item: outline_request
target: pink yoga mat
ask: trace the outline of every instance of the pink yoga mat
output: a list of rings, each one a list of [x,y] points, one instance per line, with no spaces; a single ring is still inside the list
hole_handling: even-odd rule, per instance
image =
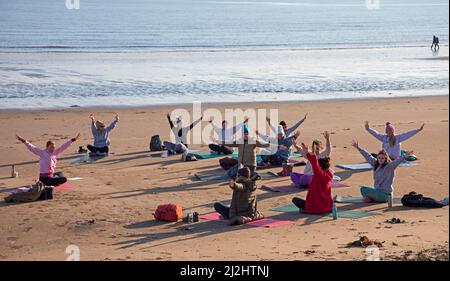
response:
[[[292,221],[277,220],[266,218],[268,219],[263,219],[250,222],[245,225],[249,225],[257,227],[268,227],[266,228],[276,227],[293,224],[296,222]]]
[[[216,213],[211,213],[209,214],[200,215],[199,218],[201,219],[215,221],[221,220],[221,218],[220,214]]]
[[[259,227],[269,227],[267,228],[274,227],[282,226],[292,224],[296,223],[292,221],[287,221],[271,219],[260,219],[262,220],[253,221],[245,224],[250,226]],[[208,214],[200,215],[199,218],[202,219],[213,221],[219,221],[226,222],[226,220],[221,219],[221,218],[220,214],[216,213],[212,213]]]
[[[275,192],[283,192],[292,193],[301,191],[302,189],[296,187],[292,185],[282,186],[268,186],[264,185],[260,187],[262,188],[261,189],[270,191]],[[334,188],[338,188],[349,187],[348,185],[338,182],[332,182],[331,187]]]
[[[71,183],[67,182],[54,188],[54,192],[59,192],[65,190],[71,190],[73,189],[73,185],[72,187]]]

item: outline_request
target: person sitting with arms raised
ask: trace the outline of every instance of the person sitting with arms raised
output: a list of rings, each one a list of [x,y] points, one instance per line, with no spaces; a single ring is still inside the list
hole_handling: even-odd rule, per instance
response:
[[[357,141],[353,139],[352,146],[356,148],[366,160],[373,168],[374,188],[362,186],[360,190],[365,202],[378,202],[380,203],[387,202],[393,191],[393,186],[392,186],[395,176],[395,170],[406,158],[413,154],[413,151],[406,152],[406,155],[400,157],[393,161],[392,162],[387,152],[383,149],[374,157],[364,149],[360,147]]]
[[[181,117],[177,117],[176,122],[176,127],[173,123],[171,119],[170,113],[168,113],[167,116],[171,131],[172,131],[175,137],[175,143],[170,142],[165,140],[163,144],[167,151],[171,154],[182,154],[182,160],[184,161],[188,160],[188,147],[187,143],[188,143],[187,139],[189,131],[191,130],[204,119],[202,115],[198,120],[194,121],[191,125],[184,127],[183,125],[183,121]]]
[[[395,130],[393,125],[389,122],[386,123],[385,134],[382,134],[371,128],[367,120],[365,123],[365,129],[373,136],[377,139],[382,142],[382,147],[388,154],[393,161],[401,156],[401,143],[407,140],[423,130],[425,123],[418,129],[413,130],[397,135],[395,134]]]
[[[119,121],[119,117],[117,113],[115,118],[107,128],[104,123],[98,120],[95,120],[94,114],[90,114],[91,122],[91,128],[92,134],[94,138],[94,142],[93,145],[87,145],[88,150],[94,155],[108,155],[110,143],[109,134],[116,126]]]
[[[29,151],[38,156],[39,156],[40,173],[39,180],[46,186],[57,186],[62,184],[66,182],[67,178],[57,175],[61,173],[55,173],[56,166],[57,162],[57,156],[67,149],[69,146],[79,138],[80,134],[78,133],[76,137],[71,138],[58,148],[55,148],[55,144],[52,140],[47,141],[45,150],[38,148],[22,137],[16,133],[16,138],[20,141],[25,144]]]
[[[235,134],[242,129],[243,125],[248,122],[248,118],[245,119],[243,123],[240,123],[233,127],[229,128],[227,128],[229,123],[225,120],[222,121],[222,126],[220,127],[214,124],[212,117],[209,122],[211,123],[215,132],[218,136],[219,144],[209,144],[208,148],[209,147],[211,151],[215,152],[215,153],[228,155],[233,154],[233,149],[229,147],[223,145],[220,143],[224,142],[228,143],[233,142]]]
[[[331,183],[333,179],[333,173],[330,169],[330,157],[320,158],[313,151],[312,153],[308,151],[308,146],[303,143],[299,148],[299,152],[306,156],[311,166],[314,173],[307,192],[306,200],[296,197],[292,199],[293,204],[297,206],[301,212],[312,214],[323,214],[332,212],[333,202],[331,194]]]

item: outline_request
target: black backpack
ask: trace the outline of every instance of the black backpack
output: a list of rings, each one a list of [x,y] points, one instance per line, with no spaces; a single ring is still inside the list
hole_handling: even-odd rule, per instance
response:
[[[159,135],[155,135],[151,137],[149,148],[150,148],[150,151],[162,151],[163,149],[161,140]]]
[[[410,192],[410,193],[403,196],[401,200],[403,206],[410,207],[432,208],[441,208],[445,206],[445,205],[438,201],[432,198],[425,197],[424,198],[422,194],[418,194],[415,192]]]

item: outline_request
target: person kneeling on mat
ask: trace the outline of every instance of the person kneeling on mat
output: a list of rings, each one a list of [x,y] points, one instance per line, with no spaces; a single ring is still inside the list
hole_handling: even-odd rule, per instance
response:
[[[78,133],[76,137],[72,138],[56,149],[54,141],[48,141],[45,149],[38,148],[16,133],[16,138],[20,141],[34,154],[40,157],[39,161],[40,167],[40,175],[39,180],[46,186],[57,186],[63,184],[68,180],[59,173],[55,173],[55,171],[57,160],[57,156],[67,149],[69,146],[79,138],[80,134]]]
[[[383,149],[378,153],[376,158],[364,149],[360,147],[357,141],[353,139],[352,146],[356,148],[373,168],[374,188],[362,186],[360,191],[366,203],[374,202],[383,203],[388,201],[393,192],[393,186],[392,186],[395,176],[395,169],[412,154],[413,156],[413,151],[408,151],[405,155],[401,156],[395,160],[391,161],[387,151]]]
[[[233,191],[233,193],[230,207],[224,205],[220,203],[214,203],[214,209],[225,219],[229,219],[229,225],[238,225],[247,223],[256,220],[263,219],[264,217],[257,209],[256,191],[257,187],[256,182],[250,179],[251,174],[250,169],[245,167],[238,170],[238,176],[236,180],[230,180],[229,186]]]
[[[331,183],[333,179],[333,173],[330,168],[330,157],[319,158],[313,151],[311,154],[308,150],[308,146],[303,143],[298,151],[307,157],[311,165],[314,174],[313,175],[311,183],[309,186],[306,200],[295,197],[292,200],[293,204],[297,206],[301,212],[312,214],[323,214],[332,212],[333,202],[331,194]]]
[[[115,120],[106,128],[104,123],[98,120],[96,121],[92,113],[90,116],[92,122],[91,125],[92,134],[94,138],[94,142],[93,145],[88,145],[87,147],[91,154],[96,155],[108,155],[109,151],[109,147],[110,143],[109,134],[116,126],[119,121],[119,117],[116,113]]]

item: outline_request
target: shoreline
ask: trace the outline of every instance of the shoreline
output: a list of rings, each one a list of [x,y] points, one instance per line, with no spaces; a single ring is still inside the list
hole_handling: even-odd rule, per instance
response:
[[[350,102],[355,101],[369,101],[378,100],[382,101],[389,100],[416,99],[414,98],[438,98],[450,95],[450,93],[445,94],[408,96],[380,97],[342,98],[334,98],[318,100],[294,100],[260,101],[219,102],[201,102],[202,106],[210,107],[217,106],[219,107],[234,106],[241,104],[245,105],[254,104],[266,105],[269,104],[276,104],[283,105],[295,103],[296,104],[325,103]],[[155,109],[179,107],[185,107],[192,106],[194,102],[187,103],[161,104],[136,106],[132,105],[116,106],[77,106],[46,108],[10,108],[0,109],[0,112],[28,112],[47,111],[52,112],[56,111],[97,110],[109,110],[113,109],[122,110],[151,109]]]
[[[222,48],[218,47],[197,47],[175,48],[157,49],[159,48],[144,50],[139,50],[139,47],[136,47],[136,50],[130,50],[116,51],[109,49],[98,50],[86,48],[86,50],[76,50],[84,48],[75,47],[70,51],[65,49],[72,49],[72,47],[55,46],[55,47],[46,46],[38,47],[25,47],[23,51],[5,51],[9,48],[2,49],[0,46],[0,53],[11,54],[15,54],[50,53],[66,53],[89,54],[96,54],[100,53],[111,54],[119,53],[142,54],[175,53],[196,53],[200,52],[211,53],[216,53],[224,52],[222,53],[235,52],[260,52],[283,51],[287,52],[304,51],[306,52],[311,51],[356,50],[387,49],[410,48],[429,48],[431,45],[419,44],[416,45],[412,44],[407,44],[405,45],[378,45],[370,46],[326,47],[284,47],[280,46],[279,48],[273,47],[264,48],[264,46],[252,46],[247,48],[243,47],[226,47]],[[450,47],[449,42],[444,44],[440,44],[440,47]],[[56,50],[41,50],[39,49],[54,49]],[[20,49],[20,47],[16,48],[10,48],[13,49]]]

